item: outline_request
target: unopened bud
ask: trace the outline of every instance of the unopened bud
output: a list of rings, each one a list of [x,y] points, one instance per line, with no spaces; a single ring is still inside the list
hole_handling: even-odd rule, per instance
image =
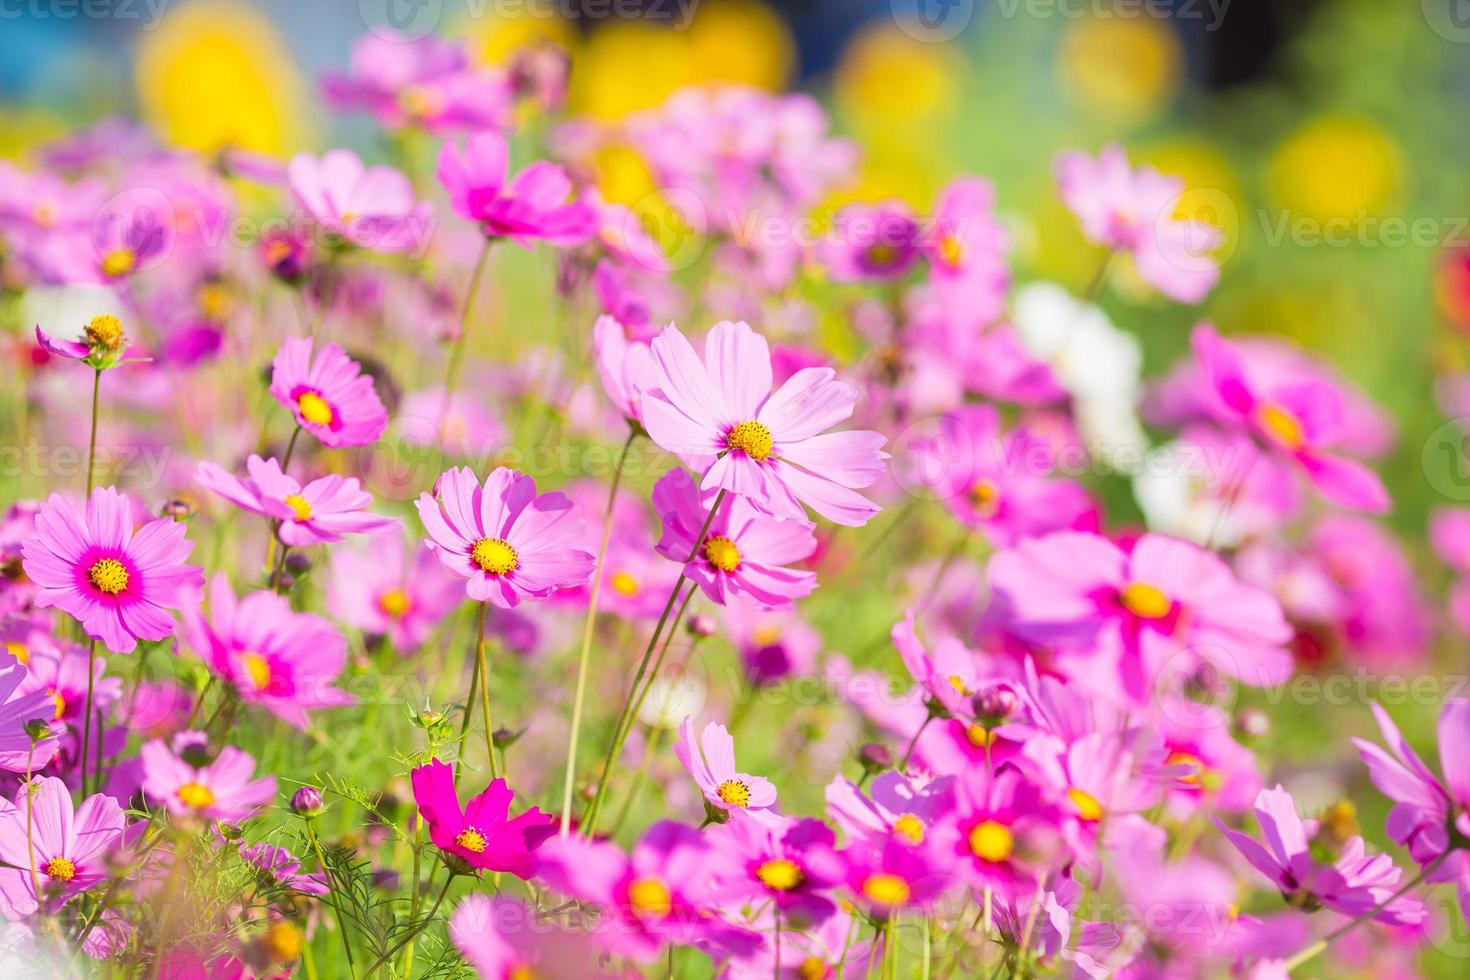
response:
[[[711,615],[700,613],[690,618],[687,625],[688,632],[695,637],[704,638],[715,636],[719,630],[717,621]]]
[[[878,771],[890,768],[893,764],[893,757],[891,751],[885,746],[879,743],[870,742],[862,745],[859,749],[857,757],[860,764],[866,772]]]
[[[311,816],[321,811],[323,804],[323,798],[321,793],[317,788],[307,785],[300,788],[294,793],[290,800],[290,807],[293,812],[305,816]]]

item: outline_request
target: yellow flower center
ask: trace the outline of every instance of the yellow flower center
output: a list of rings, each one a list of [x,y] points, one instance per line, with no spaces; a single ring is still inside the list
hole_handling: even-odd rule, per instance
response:
[[[963,257],[963,248],[959,240],[954,235],[945,234],[941,240],[939,249],[940,257],[943,263],[951,267],[955,267],[959,265]]]
[[[739,450],[758,462],[767,459],[771,454],[773,442],[772,434],[768,428],[758,421],[751,420],[740,423],[731,429],[726,438],[727,447],[732,450]]]
[[[475,543],[471,552],[471,559],[486,573],[494,575],[503,575],[508,574],[518,568],[518,557],[514,548],[502,539],[481,538]]]
[[[1284,447],[1293,450],[1300,449],[1304,443],[1304,431],[1301,421],[1290,411],[1277,405],[1267,403],[1258,407],[1255,413],[1256,421],[1269,437]]]
[[[804,882],[804,873],[796,863],[787,859],[770,859],[758,866],[755,873],[760,882],[775,891],[786,892],[798,887]]]
[[[303,935],[300,929],[288,921],[281,920],[272,924],[263,935],[263,944],[272,962],[285,964],[292,963],[302,954]]]
[[[212,805],[215,801],[215,796],[209,788],[197,782],[192,782],[180,786],[176,792],[178,799],[185,805],[194,809],[201,809]]]
[[[884,243],[877,243],[870,246],[867,250],[867,256],[869,263],[875,266],[882,267],[892,264],[897,257],[897,250],[891,245]]]
[[[69,882],[75,877],[76,869],[74,864],[71,860],[64,857],[56,857],[48,861],[42,869],[48,877],[63,882]]]
[[[211,282],[201,286],[196,295],[196,300],[200,311],[205,318],[214,323],[218,323],[226,319],[231,311],[232,303],[229,291],[221,283]]]
[[[666,885],[657,878],[640,878],[633,881],[628,887],[628,901],[635,911],[645,915],[662,917],[670,913],[672,906],[672,896]]]
[[[400,589],[393,589],[382,594],[378,600],[379,607],[384,614],[392,618],[401,618],[407,614],[412,605],[412,600],[406,592]]]
[[[905,904],[910,899],[911,891],[907,882],[899,876],[888,873],[874,873],[865,879],[862,888],[863,895],[874,903],[892,906]]]
[[[328,426],[333,422],[335,415],[333,408],[321,395],[311,391],[304,391],[297,398],[298,410],[303,419],[315,425]]]
[[[59,690],[52,688],[47,691],[52,700],[55,707],[55,717],[59,719],[65,714],[66,702],[65,698]]]
[[[293,494],[284,498],[283,502],[293,510],[295,522],[305,522],[310,520],[312,516],[312,508],[309,502],[299,494]]]
[[[433,114],[437,111],[441,101],[435,92],[420,86],[408,86],[400,95],[399,100],[400,105],[406,115],[416,118],[424,118]]]
[[[1079,788],[1073,787],[1068,790],[1067,795],[1077,811],[1077,815],[1082,821],[1093,822],[1100,820],[1104,813],[1102,806],[1096,798],[1087,792]]]
[[[622,595],[631,597],[639,593],[639,585],[636,579],[626,572],[618,571],[611,578],[610,583],[615,591]]]
[[[517,965],[511,969],[507,975],[507,980],[536,980],[535,975],[528,966],[522,965]]]
[[[94,586],[101,591],[110,595],[117,595],[126,589],[129,583],[129,574],[125,566],[119,560],[112,558],[104,558],[93,564],[88,573],[89,579]]]
[[[455,838],[455,845],[475,853],[482,853],[486,849],[487,841],[484,835],[474,828],[464,828]]]
[[[111,314],[103,314],[92,318],[84,328],[84,334],[90,346],[111,352],[119,350],[124,343],[125,335],[119,318]]]
[[[1180,782],[1196,785],[1202,783],[1205,767],[1202,760],[1193,754],[1181,751],[1173,751],[1166,757],[1166,764],[1173,766],[1186,766],[1192,770],[1189,774],[1177,777]]]
[[[256,689],[265,689],[269,684],[273,673],[268,662],[260,653],[248,651],[241,654],[241,660],[244,671]]]
[[[982,749],[990,746],[994,743],[996,736],[993,731],[979,724],[970,724],[965,731],[967,739],[973,747]]]
[[[1351,838],[1359,835],[1360,830],[1356,816],[1356,809],[1353,803],[1347,800],[1340,800],[1324,811],[1320,819],[1320,833],[1326,833],[1335,843],[1344,843]]]
[[[1001,823],[987,820],[976,825],[968,834],[968,841],[971,852],[986,862],[997,863],[1003,861],[1010,857],[1014,849],[1014,838],[1010,829]]]
[[[110,278],[119,278],[133,271],[136,263],[136,255],[131,249],[121,248],[109,252],[103,257],[101,267],[104,275]]]
[[[797,975],[798,980],[828,980],[832,975],[826,962],[815,956],[809,956],[798,966]]]
[[[748,785],[741,781],[725,780],[718,785],[716,791],[720,799],[728,805],[743,809],[749,806],[750,800],[750,790]]]
[[[6,641],[4,645],[5,651],[17,660],[16,661],[23,666],[27,665],[29,661],[30,651],[26,645],[15,641]]]
[[[714,536],[707,539],[703,549],[705,558],[716,568],[727,573],[733,572],[739,567],[741,560],[741,554],[735,543],[725,536]]]
[[[925,826],[922,820],[914,814],[907,813],[900,816],[894,823],[892,827],[894,834],[914,846],[921,844],[925,837]]]
[[[1160,619],[1168,615],[1172,607],[1170,599],[1159,589],[1146,583],[1134,582],[1126,586],[1120,593],[1120,600],[1123,606],[1134,615],[1143,619]]]

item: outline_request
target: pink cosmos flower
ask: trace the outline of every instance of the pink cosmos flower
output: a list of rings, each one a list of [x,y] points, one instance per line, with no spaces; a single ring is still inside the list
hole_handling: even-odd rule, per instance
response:
[[[880,849],[891,841],[911,848],[920,848],[932,842],[932,829],[938,819],[952,808],[952,795],[956,776],[947,776],[924,783],[911,780],[900,772],[890,770],[874,778],[868,796],[855,784],[841,776],[835,777],[825,790],[827,813],[851,842],[864,841]]]
[[[411,776],[415,801],[420,814],[428,826],[431,840],[439,849],[462,859],[474,868],[514,874],[528,880],[536,869],[536,850],[556,832],[555,819],[534,807],[511,819],[509,809],[515,795],[503,779],[496,779],[462,809],[456,793],[452,767],[435,759],[426,765],[415,768]]]
[[[687,716],[680,725],[678,741],[674,745],[675,754],[693,778],[708,804],[722,811],[751,810],[767,810],[775,806],[777,795],[774,785],[767,779],[737,771],[733,738],[724,726],[716,723],[707,724],[696,743],[692,718]]]
[[[328,447],[369,445],[380,437],[388,423],[388,415],[374,387],[373,379],[335,343],[326,345],[313,356],[313,341],[307,337],[285,340],[274,358],[270,391],[277,401],[291,412],[297,423]]]
[[[416,200],[412,184],[402,172],[383,165],[366,167],[356,153],[347,149],[334,149],[319,157],[301,152],[291,159],[287,169],[288,183],[295,198],[318,225],[352,245],[377,252],[391,253],[412,252],[422,247],[432,229],[433,215],[431,205]]]
[[[479,975],[489,978],[576,977],[582,978],[615,976],[601,962],[596,948],[585,933],[564,929],[542,920],[537,911],[512,898],[471,894],[462,901],[450,917],[448,931],[451,940]]]
[[[328,585],[328,604],[333,616],[369,635],[386,637],[396,651],[410,653],[418,649],[444,617],[464,599],[464,591],[457,579],[446,570],[432,548],[420,542],[409,548],[399,534],[391,534],[369,539],[364,549],[347,546],[333,550],[330,559],[331,574]]]
[[[945,866],[977,888],[993,887],[997,894],[1008,900],[1035,889],[1036,882],[1065,861],[1066,848],[1061,846],[1063,813],[1038,784],[1007,766],[992,775],[977,769],[955,783],[954,808],[941,818],[935,830],[934,850]]]
[[[1014,631],[1034,642],[1058,646],[1059,664],[1093,691],[1137,705],[1149,700],[1166,665],[1173,675],[1186,675],[1205,662],[1228,675],[1258,687],[1285,681],[1293,663],[1284,646],[1293,635],[1275,599],[1263,590],[1240,584],[1219,557],[1188,542],[1157,534],[1144,534],[1128,552],[1099,535],[1065,531],[1027,540],[991,559],[990,582],[1007,604]]]
[[[772,394],[771,359],[767,342],[742,321],[717,323],[705,341],[705,361],[700,360],[689,341],[671,324],[651,343],[656,387],[643,393],[643,420],[653,441],[684,459],[702,477],[702,489],[720,488],[751,499],[758,507],[778,516],[806,519],[803,503],[835,523],[861,527],[880,509],[854,490],[875,483],[885,472],[882,434],[869,431],[823,432],[852,414],[858,391],[835,378],[832,368],[801,369]]]
[[[576,548],[586,530],[579,512],[565,495],[556,492],[537,496],[533,478],[503,467],[491,472],[482,488],[470,468],[452,468],[441,475],[437,483],[438,500],[424,492],[415,505],[441,563],[466,581],[468,597],[510,609],[526,599],[544,599],[560,588],[582,585],[592,576],[595,556]]]
[[[85,650],[71,643],[63,643],[48,650],[36,648],[25,663],[24,679],[17,689],[19,693],[28,694],[40,691],[49,696],[55,707],[55,718],[74,732],[79,732],[88,706],[88,691],[93,709],[106,711],[123,695],[121,678],[106,676],[106,662],[96,657],[92,667],[92,683],[88,682],[89,658]]]
[[[12,801],[0,801],[0,860],[8,866],[0,870],[0,897],[8,907],[7,913],[16,918],[30,915],[43,907],[48,914],[56,912],[71,897],[91,888],[108,877],[108,853],[121,843],[126,819],[122,809],[112,797],[99,793],[88,798],[74,811],[70,792],[61,778],[39,777],[30,784],[22,784]]]
[[[944,871],[931,860],[928,852],[896,839],[881,845],[862,843],[847,848],[842,854],[846,867],[846,884],[857,905],[874,918],[881,920],[928,907],[955,884],[954,876]]]
[[[747,677],[756,685],[772,684],[786,678],[814,676],[824,643],[821,633],[795,613],[775,613],[756,615],[741,607],[726,609],[723,619],[726,634],[734,646],[744,666]]]
[[[1235,345],[1220,338],[1213,327],[1203,323],[1195,328],[1191,340],[1214,415],[1223,423],[1248,431],[1276,454],[1297,464],[1322,496],[1342,506],[1374,512],[1386,512],[1392,504],[1379,478],[1363,464],[1327,452],[1344,438],[1344,395],[1334,384],[1318,378],[1273,385],[1263,384],[1253,375]]]
[[[437,174],[456,213],[467,220],[480,224],[487,237],[508,237],[527,250],[539,239],[557,246],[574,246],[589,240],[597,228],[597,214],[585,201],[567,202],[574,186],[562,168],[546,161],[536,161],[507,182],[508,146],[504,137],[494,132],[480,132],[469,137],[462,150],[454,141],[447,142],[440,151]]]
[[[514,104],[509,79],[497,72],[472,66],[463,40],[442,40],[430,35],[410,40],[385,27],[377,27],[353,43],[348,72],[327,74],[320,85],[328,105],[336,109],[369,111],[380,125],[393,130],[415,125],[433,134],[455,129],[503,128],[509,124]]]
[[[262,842],[253,845],[239,847],[238,854],[243,861],[267,875],[277,882],[299,893],[319,896],[328,894],[329,888],[321,874],[302,874],[299,860],[285,848]]]
[[[288,723],[305,730],[309,722],[308,711],[353,703],[351,696],[332,685],[347,662],[347,643],[334,625],[317,615],[294,612],[287,598],[272,591],[254,591],[238,601],[225,573],[219,572],[210,584],[208,617],[196,608],[185,614],[183,637],[216,675],[234,688],[243,702],[259,704]]]
[[[726,852],[741,872],[724,882],[729,900],[757,905],[769,901],[781,914],[783,923],[802,931],[829,918],[838,910],[828,893],[845,880],[846,869],[837,852],[835,834],[824,823],[815,819],[760,821],[736,813],[729,822],[713,827],[708,834],[713,847]]]
[[[598,907],[606,924],[592,935],[606,951],[648,964],[657,958],[666,944],[692,945],[724,955],[747,955],[759,945],[759,935],[724,921],[715,911],[725,894],[720,882],[738,872],[728,856],[716,849],[694,828],[665,820],[652,825],[627,856],[613,843],[588,840],[578,834],[554,838],[543,847],[541,877],[555,890]]]
[[[597,188],[593,185],[582,192],[583,199],[595,210],[597,221],[596,242],[608,259],[621,270],[661,277],[669,274],[671,266],[662,248],[650,234],[637,214],[626,205],[605,200]]]
[[[1261,791],[1255,802],[1255,812],[1265,844],[1227,827],[1216,818],[1215,823],[1244,857],[1276,886],[1288,904],[1313,910],[1324,907],[1352,918],[1373,911],[1375,920],[1394,925],[1414,925],[1424,920],[1428,912],[1422,902],[1405,896],[1388,901],[1396,892],[1401,872],[1388,855],[1368,856],[1361,836],[1341,834],[1332,827],[1301,818],[1291,795],[1279,785]]]
[[[993,545],[1005,548],[1020,539],[1062,529],[1095,530],[1098,525],[1097,509],[1086,490],[1075,481],[1050,477],[1051,464],[1055,457],[1048,443],[1020,427],[1002,435],[999,411],[990,405],[961,406],[943,416],[934,440],[915,446],[916,480],[936,493],[965,527],[980,530]]]
[[[957,322],[972,328],[987,325],[1003,313],[1010,276],[1005,254],[1009,246],[1009,235],[993,215],[995,191],[988,181],[975,177],[962,177],[951,182],[941,193],[934,206],[933,227],[922,232],[924,250],[930,263],[932,287],[940,303],[947,307]]]
[[[29,677],[27,668],[20,666],[12,655],[0,653],[0,769],[19,773],[32,772],[42,769],[52,761],[61,746],[54,734],[48,734],[33,742],[29,729],[36,722],[49,723],[59,714],[55,700],[47,690],[22,690]]]
[[[899,200],[876,205],[857,203],[845,207],[834,217],[832,233],[822,243],[821,258],[831,278],[838,282],[881,282],[901,279],[913,268],[919,257],[920,228],[910,209]]]
[[[611,316],[599,316],[593,327],[593,341],[598,370],[606,394],[624,418],[641,423],[640,399],[642,391],[654,386],[651,349],[647,343],[629,339],[623,325]]]
[[[25,573],[40,587],[34,603],[41,608],[56,607],[78,619],[86,632],[119,654],[133,651],[139,640],[156,641],[173,634],[176,624],[166,609],[185,609],[199,602],[204,577],[201,568],[182,564],[194,547],[186,538],[184,525],[168,519],[153,521],[134,531],[132,502],[112,486],[93,490],[84,519],[67,499],[53,493],[36,517],[36,535],[23,544]]]
[[[274,457],[265,461],[253,453],[245,463],[249,477],[243,481],[212,462],[200,462],[195,478],[201,485],[246,510],[281,521],[277,534],[284,544],[295,547],[338,542],[347,534],[383,534],[401,528],[398,518],[380,516],[366,511],[373,501],[372,495],[361,489],[358,479],[331,474],[304,485],[283,472]]]
[[[69,359],[82,361],[95,369],[101,370],[127,363],[136,363],[150,360],[141,356],[139,347],[128,345],[128,340],[118,316],[102,314],[91,318],[83,328],[80,339],[70,340],[53,337],[37,325],[34,330],[37,344],[49,354]]]
[[[758,511],[745,497],[732,497],[708,523],[708,532],[695,559],[689,560],[718,491],[700,491],[686,471],[677,468],[664,475],[653,487],[653,506],[663,519],[663,532],[656,549],[667,559],[685,564],[685,575],[698,584],[712,602],[724,606],[733,602],[773,610],[790,609],[793,600],[808,596],[817,586],[817,573],[783,567],[810,557],[818,547],[811,528],[793,520],[777,520]]]
[[[1219,279],[1219,267],[1210,252],[1225,240],[1222,231],[1201,221],[1175,218],[1175,210],[1185,187],[1183,179],[1164,176],[1151,167],[1132,168],[1121,145],[1110,144],[1095,159],[1078,150],[1059,155],[1055,162],[1055,176],[1062,201],[1076,214],[1089,241],[1131,255],[1140,278],[1163,294],[1179,302],[1194,304],[1203,300]]]
[[[252,816],[275,796],[276,780],[272,775],[254,779],[255,761],[251,755],[233,746],[225,746],[212,761],[208,761],[208,750],[203,733],[189,732],[175,737],[172,748],[161,740],[148,741],[139,749],[143,771],[143,791],[149,799],[164,806],[174,817],[193,817],[204,820],[242,821]]]

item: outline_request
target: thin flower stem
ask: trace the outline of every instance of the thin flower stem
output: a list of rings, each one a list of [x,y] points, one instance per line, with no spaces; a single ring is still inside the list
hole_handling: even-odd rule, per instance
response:
[[[775,913],[774,948],[774,980],[781,980],[782,972],[782,950],[781,946],[782,924],[779,907]]]
[[[459,328],[447,367],[439,417],[436,423],[435,436],[442,448],[441,436],[457,381],[459,370],[467,343],[471,313],[485,267],[495,239],[486,237],[472,274],[462,307]]]
[[[605,798],[612,771],[632,724],[625,722],[632,717],[632,703],[647,671],[648,666],[686,577],[685,572],[681,569],[643,655],[614,730],[615,734],[605,758],[596,794],[585,816],[586,836],[591,837],[595,834],[596,821]],[[706,537],[727,494],[726,490],[720,489],[685,564],[693,561],[700,553]]]
[[[1110,248],[1105,254],[1103,259],[1083,295],[1083,302],[1089,304],[1095,303],[1101,292],[1107,280],[1114,259],[1116,255],[1116,250]]]
[[[336,878],[327,862],[311,819],[306,819],[305,825],[310,842],[317,858],[324,878],[328,887],[329,902],[334,913],[347,961],[349,976],[356,976],[354,960],[351,944],[347,932],[347,924],[339,905],[336,892]]]
[[[417,937],[435,917],[455,877],[452,873],[446,880],[430,909],[421,922],[414,926],[406,936],[368,967],[363,976],[368,979],[383,965],[394,957],[399,950]]]
[[[80,780],[83,798],[87,795],[87,772],[92,721],[92,711],[97,641],[93,638],[89,640],[88,653],[86,707],[84,714],[82,750],[79,762],[80,766]],[[97,734],[101,740],[101,731]]]
[[[923,920],[923,940],[921,966],[918,980],[930,980],[931,972],[932,943],[930,918],[926,915]]]
[[[654,728],[644,746],[644,756],[639,768],[635,774],[633,783],[612,828],[608,835],[615,840],[621,831],[646,779],[653,758],[661,742],[663,734],[663,728]]]
[[[1295,954],[1284,963],[1283,968],[1287,974],[1326,950],[1330,944],[1381,913],[1389,906],[1422,883],[1448,859],[1453,850],[1446,849],[1439,857],[1421,869],[1420,873],[1375,907],[1361,914]]]
[[[477,619],[476,667],[479,678],[479,685],[486,745],[491,779],[499,778],[501,774],[494,748],[494,731],[491,719],[490,708],[489,681],[490,677],[487,662],[485,632],[487,603],[481,603]]]
[[[608,494],[599,547],[594,567],[579,659],[570,728],[560,830],[562,836],[569,834],[578,743],[585,698],[588,664],[595,625],[603,573],[603,566],[610,537],[616,501],[626,459],[638,434],[638,428],[630,424],[629,432],[617,461]]]
[[[472,672],[471,687],[463,707],[463,713],[461,723],[461,730],[456,742],[458,759],[456,760],[455,777],[456,788],[466,755],[465,745],[472,720],[474,704],[478,692],[480,676],[478,666]]]
[[[903,772],[920,738],[929,725],[936,717],[933,712],[928,712],[924,721],[915,732],[897,766],[898,771]]]
[[[270,531],[265,566],[267,574],[271,576],[266,583],[274,588],[276,575],[274,571],[278,541],[278,532],[281,522],[273,518],[269,523]],[[280,466],[283,474],[287,473],[299,437],[302,431],[302,427],[298,422],[290,438]],[[281,556],[281,564],[284,564],[284,551]]]
[[[94,369],[94,382],[92,395],[91,414],[86,491],[86,497],[90,498],[94,485],[97,431],[98,427],[101,369]]]
[[[628,716],[622,736],[625,741],[637,719],[656,679],[665,661],[673,638],[677,633],[677,628],[693,595],[698,589],[697,584],[691,582],[690,587],[686,590],[670,627],[666,632],[658,655],[654,662],[641,692],[636,699]]]

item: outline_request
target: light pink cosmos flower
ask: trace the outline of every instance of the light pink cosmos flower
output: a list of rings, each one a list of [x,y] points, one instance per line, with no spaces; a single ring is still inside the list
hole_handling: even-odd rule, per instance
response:
[[[809,558],[818,548],[811,527],[794,520],[777,520],[757,510],[745,497],[734,497],[708,523],[708,531],[694,559],[690,559],[717,493],[713,490],[699,491],[689,473],[677,468],[664,475],[653,487],[653,507],[663,520],[663,533],[656,547],[662,556],[684,564],[685,574],[700,586],[708,598],[717,605],[746,604],[769,610],[790,609],[793,600],[807,597],[817,586],[816,572],[794,570],[784,566]]]
[[[349,546],[334,549],[329,559],[331,573],[328,585],[328,605],[334,617],[369,635],[386,637],[398,653],[411,653],[420,647],[444,616],[464,600],[464,591],[457,579],[446,570],[431,547],[419,541],[408,547],[401,535],[391,534],[369,539],[362,549]]]
[[[1132,168],[1121,145],[1109,144],[1094,158],[1078,150],[1060,154],[1053,165],[1061,199],[1077,216],[1089,241],[1131,255],[1140,278],[1163,294],[1179,302],[1193,304],[1201,302],[1219,280],[1219,266],[1210,253],[1225,240],[1222,231],[1201,221],[1175,218],[1175,209],[1186,186],[1181,178],[1164,176],[1151,167]]]
[[[384,253],[414,252],[422,247],[432,229],[433,213],[428,202],[417,202],[411,181],[400,171],[381,165],[366,167],[356,153],[347,149],[334,149],[319,157],[303,152],[290,159],[287,169],[288,182],[295,199],[303,206],[314,221],[326,231],[357,247]]]
[[[101,793],[89,797],[74,811],[70,792],[61,778],[41,777],[19,787],[13,801],[0,801],[0,860],[8,866],[0,870],[0,895],[13,917],[25,917],[43,908],[51,914],[73,896],[91,888],[108,877],[108,852],[121,843],[126,819],[121,806],[111,797]]]
[[[494,978],[574,977],[583,978],[616,976],[601,961],[598,951],[585,932],[567,930],[543,920],[537,911],[512,898],[471,894],[461,901],[450,918],[448,929],[450,938],[469,964],[483,977]]]
[[[1249,432],[1278,455],[1297,464],[1322,496],[1342,506],[1374,512],[1388,511],[1392,504],[1379,478],[1363,464],[1327,452],[1344,439],[1344,394],[1328,380],[1310,379],[1273,385],[1264,384],[1253,375],[1235,345],[1220,338],[1212,326],[1203,323],[1195,328],[1191,340],[1212,411],[1220,422]]]
[[[1279,890],[1287,904],[1312,910],[1323,907],[1353,918],[1372,911],[1374,920],[1394,925],[1412,925],[1423,921],[1428,914],[1423,902],[1405,896],[1388,901],[1396,893],[1401,871],[1387,854],[1369,856],[1360,835],[1341,836],[1337,831],[1314,820],[1302,820],[1292,795],[1279,785],[1261,791],[1255,800],[1255,813],[1265,844],[1229,828],[1216,818],[1215,823],[1240,853]],[[1330,864],[1318,856],[1317,851],[1331,856]]]
[[[600,909],[602,926],[593,932],[593,939],[606,951],[647,964],[657,958],[667,944],[697,946],[720,955],[748,956],[759,944],[758,934],[724,921],[715,911],[725,896],[718,882],[738,872],[728,855],[711,847],[705,838],[692,827],[666,820],[654,823],[626,856],[617,845],[573,835],[551,839],[542,849],[541,877],[554,889]]]
[[[818,630],[795,613],[772,613],[754,616],[746,609],[737,607],[724,610],[722,618],[725,633],[741,658],[747,676],[753,684],[760,685],[775,683],[786,678],[815,676],[819,657],[824,647],[824,639]]]
[[[724,811],[743,810],[749,812],[769,809],[775,805],[777,796],[775,787],[769,780],[737,771],[733,738],[724,726],[716,723],[707,724],[696,743],[692,718],[686,716],[680,726],[678,739],[674,746],[674,752],[691,776],[710,805]]]
[[[22,773],[40,770],[52,761],[62,745],[53,733],[33,741],[29,730],[35,722],[49,723],[58,715],[57,706],[51,694],[45,690],[21,690],[29,675],[26,668],[19,665],[10,654],[0,653],[0,769],[11,772]]]
[[[463,40],[442,40],[431,35],[411,40],[385,27],[377,27],[353,43],[348,72],[324,75],[321,85],[327,104],[336,109],[369,111],[380,125],[393,130],[415,125],[433,134],[456,129],[503,128],[510,124],[514,97],[508,77],[493,70],[472,66]]]
[[[651,343],[656,388],[643,392],[643,422],[656,444],[678,455],[702,477],[702,489],[719,488],[751,499],[757,506],[777,516],[805,519],[804,504],[835,523],[861,527],[880,509],[853,489],[873,485],[885,472],[882,434],[868,431],[823,432],[851,415],[857,399],[857,389],[836,379],[831,368],[804,368],[773,393],[771,359],[767,342],[745,323],[724,321],[714,326],[705,342],[703,362],[677,327],[669,326]]]
[[[1005,260],[1010,236],[993,215],[995,191],[988,181],[977,177],[961,177],[950,183],[935,201],[932,227],[924,229],[921,237],[924,251],[930,263],[930,281],[937,298],[955,321],[970,332],[995,320],[1003,313],[1011,274]]]
[[[185,536],[185,525],[166,519],[149,522],[134,532],[132,501],[112,487],[94,489],[83,518],[67,499],[53,493],[36,517],[36,535],[23,544],[25,573],[41,588],[34,601],[38,607],[56,607],[78,619],[86,632],[119,654],[133,651],[139,640],[156,641],[173,634],[176,624],[166,609],[184,609],[199,603],[204,577],[200,568],[183,564],[194,546]]]
[[[441,475],[437,483],[438,499],[424,492],[415,505],[441,563],[466,581],[468,597],[510,609],[526,599],[544,599],[560,588],[582,585],[590,578],[595,562],[594,556],[575,547],[584,537],[585,525],[575,506],[561,493],[538,494],[531,476],[501,467],[489,474],[483,489],[470,468],[452,468]]]
[[[372,378],[335,343],[326,345],[313,355],[313,341],[307,337],[285,340],[273,361],[270,391],[274,398],[292,414],[297,423],[328,447],[369,445],[380,437],[388,424],[388,415],[376,392]]]
[[[555,819],[534,807],[513,818],[509,817],[509,808],[515,796],[504,779],[496,779],[462,809],[458,799],[452,767],[435,759],[414,769],[411,775],[415,802],[435,845],[447,853],[459,857],[474,868],[510,873],[527,880],[535,871],[537,849],[556,832]]]
[[[336,542],[348,534],[384,534],[401,528],[401,522],[396,518],[377,515],[365,511],[373,502],[372,495],[361,489],[358,479],[331,474],[304,485],[283,472],[275,458],[264,460],[253,453],[245,463],[249,477],[243,481],[212,462],[201,462],[194,478],[204,487],[244,509],[280,521],[277,536],[288,546],[299,547]]]
[[[204,734],[195,732],[175,736],[172,748],[161,740],[146,742],[139,751],[143,770],[143,791],[149,799],[164,806],[174,817],[194,817],[205,820],[241,821],[252,816],[275,796],[276,780],[272,775],[254,779],[255,761],[250,754],[228,745],[210,762]]]
[[[536,161],[507,182],[509,150],[505,138],[494,132],[480,132],[469,137],[462,150],[454,141],[447,142],[440,151],[437,174],[457,215],[480,225],[487,237],[507,237],[529,250],[537,239],[558,246],[574,246],[589,240],[597,228],[597,215],[585,201],[568,201],[574,185],[561,167],[545,161]]]
[[[308,711],[353,703],[353,698],[333,685],[348,660],[345,639],[332,623],[316,615],[294,611],[286,597],[270,591],[254,591],[238,601],[225,573],[219,572],[210,584],[208,617],[197,608],[185,613],[183,635],[186,643],[203,659],[213,674],[232,686],[245,703],[257,703],[294,727],[305,729],[309,723]]]
[[[1062,667],[1092,691],[1135,705],[1147,702],[1167,665],[1175,681],[1207,662],[1224,673],[1256,687],[1283,682],[1291,673],[1292,659],[1284,646],[1293,634],[1275,598],[1262,590],[1241,584],[1219,557],[1190,543],[1162,535],[1144,534],[1128,552],[1099,535],[1065,531],[1027,540],[991,559],[990,582],[1008,605],[1013,630],[1036,643],[1057,644]]]
[[[640,399],[642,391],[654,386],[654,373],[650,346],[645,342],[629,339],[623,325],[612,317],[604,315],[595,320],[593,338],[596,361],[604,391],[624,418],[641,423]]]

